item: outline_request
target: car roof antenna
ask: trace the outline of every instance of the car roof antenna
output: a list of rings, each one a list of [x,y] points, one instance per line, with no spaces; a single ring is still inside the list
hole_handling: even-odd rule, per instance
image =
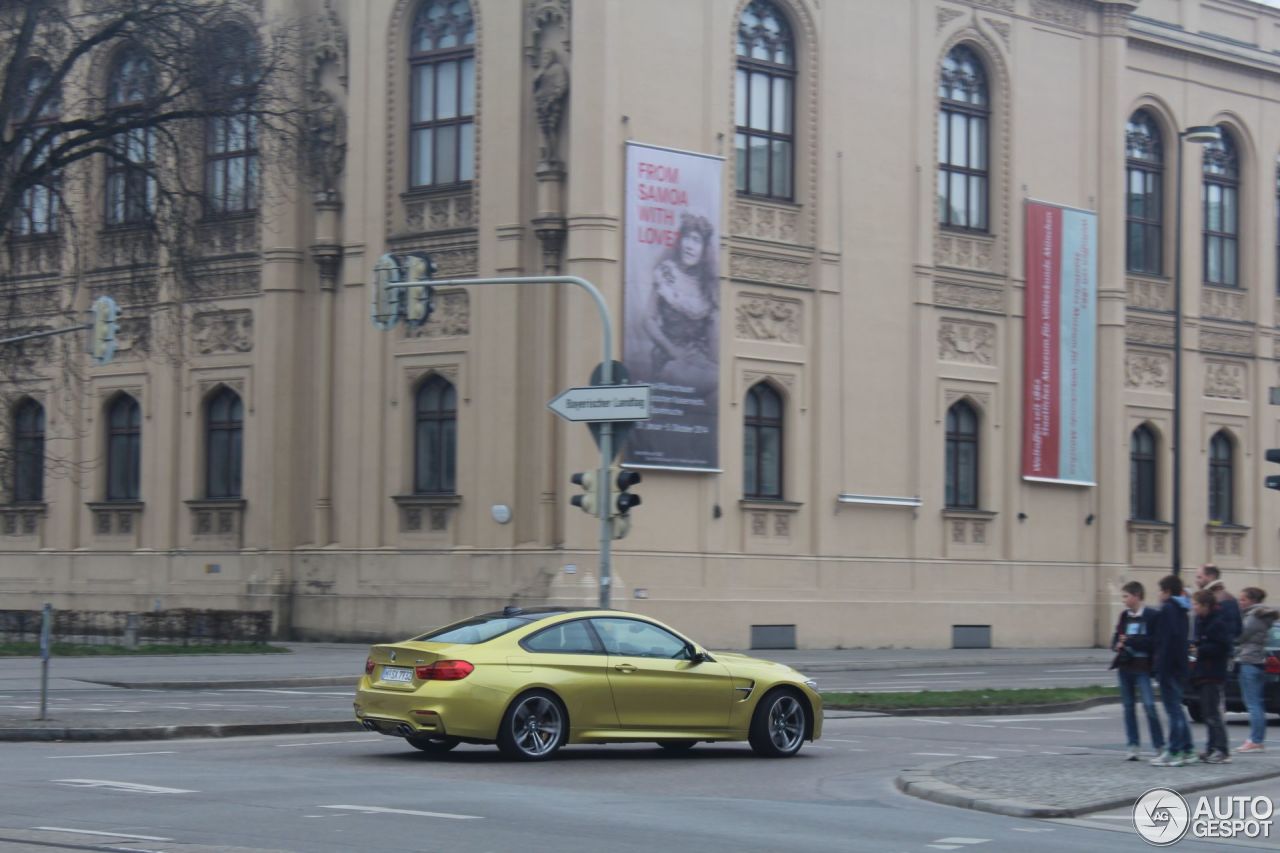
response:
[[[509,617],[518,615],[523,612],[522,608],[512,605],[504,606],[503,612],[503,616]]]

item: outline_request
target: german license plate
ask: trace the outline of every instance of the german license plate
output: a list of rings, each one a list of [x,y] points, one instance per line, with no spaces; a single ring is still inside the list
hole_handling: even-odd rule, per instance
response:
[[[382,668],[381,679],[386,682],[411,683],[413,678],[413,669],[404,667],[399,667],[385,666]]]

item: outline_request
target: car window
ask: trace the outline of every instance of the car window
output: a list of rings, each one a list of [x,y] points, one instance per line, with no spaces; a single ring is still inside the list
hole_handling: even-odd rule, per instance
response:
[[[1270,628],[1268,646],[1280,646],[1280,625]]]
[[[476,644],[485,642],[529,623],[532,619],[528,617],[519,617],[496,616],[492,617],[478,617],[449,625],[415,638],[415,641],[426,641],[442,643],[467,644]]]
[[[683,639],[651,623],[631,619],[615,618],[597,618],[592,621],[609,654],[672,659],[684,659],[688,657],[687,646]]]
[[[585,620],[574,620],[552,626],[536,633],[522,641],[522,645],[530,651],[568,653],[598,653],[602,651],[597,644],[588,627]]]

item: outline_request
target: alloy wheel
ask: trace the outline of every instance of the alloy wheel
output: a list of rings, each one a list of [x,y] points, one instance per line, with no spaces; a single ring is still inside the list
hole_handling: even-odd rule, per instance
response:
[[[798,700],[789,693],[778,697],[769,710],[768,723],[769,737],[773,744],[780,752],[789,753],[797,749],[804,737],[805,725],[805,717],[804,712]]]
[[[515,744],[521,752],[532,758],[545,756],[556,749],[562,737],[564,725],[561,711],[557,704],[547,696],[535,695],[522,700],[515,709],[511,717],[512,733]]]

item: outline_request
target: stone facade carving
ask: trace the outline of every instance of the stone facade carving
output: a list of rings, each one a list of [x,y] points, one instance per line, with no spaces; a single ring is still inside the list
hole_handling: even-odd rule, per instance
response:
[[[1167,391],[1170,387],[1172,372],[1172,358],[1166,354],[1135,351],[1128,351],[1125,358],[1125,383],[1127,388],[1139,390]]]
[[[978,6],[986,7],[1003,12],[1011,14],[1014,12],[1014,4],[1015,0],[973,0],[973,3]]]
[[[305,96],[307,108],[305,115],[306,134],[304,143],[308,169],[314,190],[323,199],[336,201],[340,177],[345,165],[347,126],[345,104],[347,81],[347,43],[344,30],[330,2],[326,0],[324,12],[308,20],[306,35],[307,74],[305,81]]]
[[[405,203],[405,222],[409,230],[419,232],[472,228],[476,225],[474,200],[471,192],[462,193],[446,196],[435,196],[418,198],[408,197]]]
[[[1011,27],[1009,23],[988,18],[983,20],[991,29],[999,35],[1007,49],[1010,44]]]
[[[733,236],[754,238],[794,244],[798,240],[800,221],[800,213],[795,210],[741,200],[736,200],[732,205],[730,225]]]
[[[946,27],[948,23],[957,18],[963,16],[964,13],[958,10],[944,7],[939,7],[936,14],[937,28],[939,32]]]
[[[1205,317],[1237,321],[1245,321],[1245,293],[1237,289],[1227,289],[1206,287],[1201,290],[1201,314]]]
[[[939,265],[990,272],[994,272],[993,261],[995,239],[987,237],[972,237],[940,232],[935,237],[934,256],[935,264]]]
[[[536,71],[533,80],[533,101],[537,122],[542,138],[541,163],[561,163],[559,147],[560,128],[567,103],[570,81],[571,37],[570,0],[533,0],[528,4],[527,19],[526,56]]]
[[[151,327],[149,318],[145,316],[138,317],[121,318],[118,324],[117,339],[117,358],[126,355],[145,355],[151,351]]]
[[[753,294],[740,294],[735,311],[737,337],[746,340],[770,341],[791,344],[803,343],[803,306],[800,301]]]
[[[63,248],[63,241],[56,237],[43,237],[41,238],[15,239],[10,243],[10,257],[11,269],[15,274],[27,276],[46,274],[55,274],[60,270]]]
[[[1129,308],[1156,311],[1173,311],[1173,293],[1170,281],[1141,278],[1127,278],[1126,283]]]
[[[1174,343],[1174,329],[1172,323],[1137,322],[1131,320],[1126,323],[1126,342],[1153,346],[1172,347]]]
[[[730,255],[730,277],[734,279],[802,287],[809,285],[809,264],[799,261],[739,253],[735,252]]]
[[[197,313],[192,321],[192,340],[196,352],[202,355],[231,352],[238,353],[250,352],[253,348],[253,315],[251,310],[237,310]]]
[[[1252,337],[1250,334],[1217,330],[1202,329],[1200,335],[1200,346],[1202,350],[1215,352],[1245,355],[1253,355]]]
[[[938,333],[938,356],[939,360],[993,366],[996,362],[997,331],[994,324],[954,319],[942,319]]]
[[[1071,0],[1031,0],[1031,16],[1037,19],[1062,26],[1077,28],[1083,28],[1086,22],[1086,13],[1084,7]]]
[[[1207,397],[1242,400],[1247,398],[1247,371],[1245,365],[1232,362],[1210,361],[1205,366],[1204,393]]]
[[[437,292],[434,297],[435,308],[428,322],[418,328],[406,330],[406,338],[432,338],[466,336],[470,331],[470,318],[469,297],[466,291],[460,290]]]
[[[186,282],[186,295],[193,297],[221,297],[257,294],[261,286],[261,272],[259,268],[237,268],[206,264],[202,264],[197,266]]]
[[[210,221],[199,224],[197,234],[198,244],[195,249],[202,257],[258,253],[260,249],[260,221],[255,217],[238,217]]]
[[[934,302],[938,305],[995,313],[1004,313],[1004,293],[1002,288],[982,285],[940,281],[934,283]]]

